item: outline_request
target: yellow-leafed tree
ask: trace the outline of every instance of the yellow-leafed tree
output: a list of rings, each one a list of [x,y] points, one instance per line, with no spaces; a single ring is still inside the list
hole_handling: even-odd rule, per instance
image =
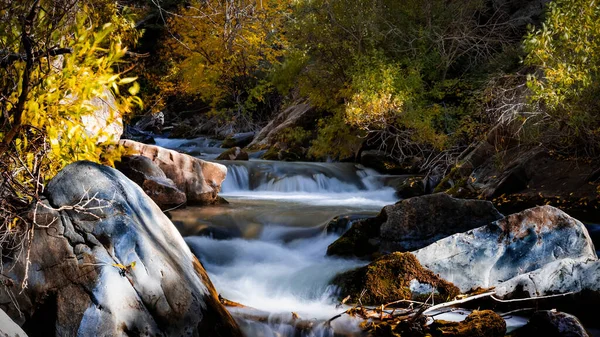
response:
[[[170,65],[171,77],[167,77],[161,87],[173,89],[175,93],[196,95],[211,106],[213,112],[229,112],[234,116],[238,116],[262,101],[266,92],[270,90],[264,75],[274,65],[279,63],[286,50],[286,41],[283,34],[283,25],[290,11],[290,1],[260,0],[207,0],[203,1],[192,1],[179,11],[178,15],[172,16],[168,23],[168,39],[163,49],[163,57]]]

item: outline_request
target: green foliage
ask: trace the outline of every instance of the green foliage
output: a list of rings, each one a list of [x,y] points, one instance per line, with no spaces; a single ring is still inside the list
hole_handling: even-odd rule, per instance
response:
[[[289,66],[275,70],[284,74],[274,77],[287,79],[281,87],[285,90],[293,86],[300,96],[309,98],[310,103],[331,114],[321,120],[311,153],[316,156],[346,157],[359,147],[363,137],[367,136],[394,155],[404,154],[429,156],[432,151],[441,151],[459,142],[465,142],[465,121],[471,119],[472,92],[477,89],[467,85],[469,75],[478,71],[497,53],[501,53],[508,40],[507,25],[497,23],[507,20],[481,0],[454,2],[435,0],[398,2],[389,0],[367,1],[340,0],[336,1],[316,0],[296,3],[288,29],[290,45],[297,49]]]
[[[597,99],[600,89],[598,82],[600,66],[600,3],[592,0],[556,0],[549,4],[545,22],[540,28],[529,33],[523,43],[528,54],[525,60],[526,64],[538,67],[541,71],[540,76],[533,75],[529,76],[528,85],[533,92],[532,100],[542,102],[556,121],[570,128],[577,137],[585,142],[594,142],[593,146],[598,146],[598,141],[600,122],[597,112],[600,105]]]
[[[308,131],[301,127],[288,127],[283,130],[277,134],[276,138],[278,142],[286,143],[289,147],[302,147],[308,144],[309,139],[310,140],[312,132]]]

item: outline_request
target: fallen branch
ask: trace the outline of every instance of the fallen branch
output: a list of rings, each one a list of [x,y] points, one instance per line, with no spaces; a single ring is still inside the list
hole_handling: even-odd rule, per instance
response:
[[[441,308],[449,307],[458,304],[466,303],[474,300],[487,297],[491,297],[496,292],[485,292],[487,293],[480,294],[462,299],[452,301],[432,306],[423,312],[424,315],[427,315],[427,313],[437,310]]]

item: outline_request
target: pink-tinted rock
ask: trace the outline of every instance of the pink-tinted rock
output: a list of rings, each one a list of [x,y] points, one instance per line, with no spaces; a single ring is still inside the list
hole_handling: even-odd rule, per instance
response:
[[[153,145],[144,144],[129,140],[121,140],[120,144],[125,147],[129,154],[140,155],[149,158],[165,173],[166,177],[172,180],[179,190],[183,191],[186,195],[188,204],[210,204],[218,201],[218,194],[221,189],[221,185],[225,178],[227,173],[227,168],[223,165],[206,161],[184,154]]]

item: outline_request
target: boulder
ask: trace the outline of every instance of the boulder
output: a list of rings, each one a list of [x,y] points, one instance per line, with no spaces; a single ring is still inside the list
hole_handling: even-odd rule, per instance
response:
[[[434,302],[447,301],[459,294],[458,288],[446,281],[438,277],[430,271],[422,267],[413,254],[396,252],[382,257],[366,266],[337,275],[332,283],[340,288],[340,298],[350,297],[353,302],[360,300],[363,305],[379,305],[400,300],[425,300],[430,294],[434,292]]]
[[[530,272],[518,275],[507,281],[501,283],[496,286],[496,296],[505,299],[542,296],[555,294],[572,293],[585,293],[590,294],[595,293],[595,295],[587,296],[587,299],[596,298],[600,298],[600,261],[593,259],[587,254],[578,258],[565,258],[550,262],[540,268]]]
[[[506,333],[506,322],[501,316],[490,310],[484,310],[480,311],[474,311],[461,322],[454,322],[439,320],[434,321],[429,327],[429,331],[433,337],[443,336],[446,337],[503,337]]]
[[[490,202],[486,201],[457,199],[443,193],[405,199],[395,204],[384,207],[377,217],[357,222],[341,237],[328,247],[328,255],[355,256],[363,257],[375,253],[384,253],[398,251],[410,251],[422,248],[434,242],[450,235],[485,225],[502,217]]]
[[[588,337],[590,336],[582,325],[578,318],[570,314],[553,310],[547,311],[538,311],[534,313],[525,326],[517,330],[510,336],[519,337],[539,336],[550,337]]]
[[[0,336],[7,337],[27,337],[27,334],[22,330],[20,326],[15,323],[4,311],[0,309]]]
[[[7,304],[7,314],[21,324],[29,336],[48,336],[49,331],[58,336],[129,336],[133,335],[158,336],[241,336],[239,328],[219,301],[217,293],[201,264],[192,253],[177,230],[156,204],[139,187],[117,170],[89,162],[77,162],[68,166],[49,182],[44,193],[45,198],[32,208],[28,218],[37,224],[31,238],[30,253],[21,254],[6,267],[5,272],[14,286],[0,288],[0,301]],[[28,285],[21,293],[20,287],[26,274]],[[10,296],[16,299],[18,305],[11,305]]]
[[[151,133],[139,130],[129,125],[125,125],[125,130],[121,136],[121,139],[128,139],[146,144],[155,144],[155,140]]]
[[[225,138],[221,146],[223,148],[229,148],[238,147],[243,148],[250,144],[253,140],[256,134],[255,132],[247,132],[245,133],[240,133],[231,135]]]
[[[184,192],[187,198],[187,203],[201,205],[219,203],[218,193],[221,191],[221,185],[225,178],[227,173],[227,168],[223,165],[216,163],[206,161],[184,154],[152,145],[143,144],[129,140],[121,140],[120,144],[124,146],[128,153],[139,155],[149,158],[163,171],[167,178],[171,179],[180,191]]]
[[[185,193],[179,190],[172,180],[166,177],[165,173],[149,158],[141,156],[123,156],[120,162],[115,163],[116,168],[141,187],[148,196],[162,209],[169,209],[186,203],[187,199]]]
[[[240,148],[241,147],[234,147],[229,149],[221,154],[215,159],[220,160],[248,160],[249,158],[248,153]]]
[[[498,286],[502,283],[520,275],[534,271],[554,262],[564,259],[597,259],[593,244],[584,225],[560,210],[551,206],[541,206],[512,215],[477,229],[447,237],[414,252],[416,256],[423,265],[460,288],[464,292],[477,287],[486,288]]]
[[[353,223],[359,220],[363,220],[372,217],[372,215],[366,214],[348,214],[344,215],[336,216],[325,225],[325,232],[328,234],[335,234],[333,233],[342,234],[345,232],[351,227]]]

